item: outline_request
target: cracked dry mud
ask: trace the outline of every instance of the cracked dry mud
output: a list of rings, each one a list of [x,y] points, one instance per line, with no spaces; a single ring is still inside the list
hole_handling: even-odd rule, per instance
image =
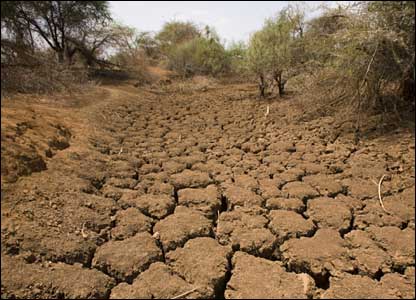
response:
[[[330,137],[335,120],[329,117],[301,123],[289,117],[298,113],[290,98],[266,102],[254,98],[255,86],[239,84],[218,85],[205,91],[189,90],[179,91],[167,86],[164,93],[152,93],[126,85],[97,87],[90,101],[80,106],[63,107],[55,111],[61,131],[44,131],[33,139],[63,140],[65,147],[57,147],[55,143],[37,145],[38,154],[27,155],[22,176],[2,181],[1,222],[1,298],[171,298],[181,295],[188,298],[415,298],[415,231],[414,132],[398,131],[386,136],[369,138],[356,147],[351,142],[351,133],[346,130],[334,141]],[[32,127],[2,123],[2,138],[10,149],[36,130],[41,113],[32,116]],[[388,175],[382,185],[382,194],[388,214],[380,208],[376,183],[384,173]],[[270,105],[270,115],[264,116],[266,105]]]

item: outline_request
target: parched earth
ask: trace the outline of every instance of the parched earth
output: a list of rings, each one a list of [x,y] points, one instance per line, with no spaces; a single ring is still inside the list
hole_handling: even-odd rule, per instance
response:
[[[296,121],[297,110],[291,97],[265,102],[255,98],[255,87],[241,84],[227,85],[217,84],[209,87],[173,86],[136,88],[131,85],[98,87],[83,104],[63,105],[59,102],[33,105],[8,102],[2,103],[1,298],[336,298],[415,298],[415,180],[414,131],[399,130],[380,137],[369,137],[354,146],[351,132],[341,128],[335,131],[337,120],[329,117],[307,122]],[[379,200],[379,189],[386,211],[382,209]],[[28,107],[32,113],[17,114]]]

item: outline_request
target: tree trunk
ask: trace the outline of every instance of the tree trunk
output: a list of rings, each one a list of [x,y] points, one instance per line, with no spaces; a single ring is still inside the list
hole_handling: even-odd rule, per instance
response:
[[[282,72],[278,72],[274,74],[274,79],[276,82],[278,87],[279,95],[280,96],[282,96],[284,93],[284,88],[285,82],[282,78]]]
[[[260,82],[259,83],[259,88],[260,96],[261,98],[265,98],[265,96],[266,84],[265,79],[263,74],[259,75]]]
[[[57,51],[58,58],[58,62],[62,64],[62,62],[63,64],[65,59],[64,56],[64,51],[60,49]]]
[[[400,85],[400,89],[401,97],[406,101],[412,105],[411,109],[413,109],[414,111],[415,105],[415,89],[414,68],[414,64],[411,64],[405,71],[402,78]]]

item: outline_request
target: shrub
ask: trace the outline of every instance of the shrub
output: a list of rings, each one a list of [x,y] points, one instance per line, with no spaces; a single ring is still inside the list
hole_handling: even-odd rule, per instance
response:
[[[169,67],[181,75],[185,77],[196,75],[209,75],[216,76],[228,72],[230,64],[227,54],[223,46],[218,40],[214,38],[198,37],[182,44],[172,50],[168,57],[169,61]]]

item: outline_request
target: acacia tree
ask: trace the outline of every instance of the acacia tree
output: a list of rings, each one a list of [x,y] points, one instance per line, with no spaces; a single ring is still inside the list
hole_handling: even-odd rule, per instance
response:
[[[303,15],[296,10],[290,9],[288,8],[283,10],[274,18],[267,19],[262,29],[254,34],[250,39],[247,56],[249,66],[254,73],[259,77],[259,88],[261,97],[265,97],[265,91],[267,87],[266,77],[270,76],[277,86],[280,95],[284,95],[284,86],[286,82],[283,74],[290,75],[286,72],[295,67],[295,62],[293,58],[295,42],[303,38]]]
[[[267,48],[267,44],[265,43],[264,32],[262,31],[258,31],[251,36],[248,47],[246,56],[248,67],[255,75],[258,79],[258,85],[260,97],[264,98],[266,94],[267,84],[266,78],[269,65],[269,60]]]
[[[6,1],[5,7],[7,7],[8,18],[13,24],[14,28],[26,28],[33,42],[34,36],[39,37],[57,54],[59,62],[64,62],[66,57],[71,57],[73,49],[70,46],[70,41],[79,37],[80,29],[85,30],[92,29],[99,24],[110,20],[110,16],[108,8],[108,3],[105,1]]]

